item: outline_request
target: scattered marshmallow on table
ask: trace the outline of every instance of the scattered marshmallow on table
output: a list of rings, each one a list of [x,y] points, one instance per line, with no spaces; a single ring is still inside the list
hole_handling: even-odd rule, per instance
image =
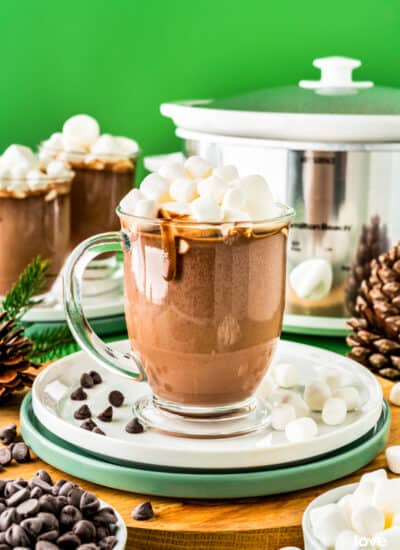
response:
[[[299,384],[299,373],[298,369],[295,365],[288,363],[277,363],[272,368],[272,374],[278,386],[282,388],[291,388]]]
[[[389,399],[392,404],[396,406],[400,406],[400,382],[396,383],[396,385],[395,383],[391,389]]]
[[[345,421],[347,414],[347,407],[345,402],[343,399],[336,397],[329,397],[325,402],[323,406],[322,413],[322,421],[326,424],[332,426],[340,425]]]
[[[272,408],[271,415],[271,424],[274,430],[283,431],[287,427],[288,423],[296,419],[296,411],[293,405],[289,404],[283,404]]]
[[[315,421],[311,418],[307,417],[304,417],[293,420],[286,425],[285,432],[286,436],[288,440],[292,443],[298,443],[310,440],[314,438],[318,433],[318,427]]]
[[[396,474],[400,474],[400,445],[395,445],[397,446],[393,446],[387,447],[386,452],[386,459],[388,467],[390,471]]]
[[[316,411],[318,412],[322,411],[324,404],[327,399],[331,397],[331,390],[327,383],[322,381],[315,381],[305,386],[304,395],[304,399],[305,401],[312,411]]]

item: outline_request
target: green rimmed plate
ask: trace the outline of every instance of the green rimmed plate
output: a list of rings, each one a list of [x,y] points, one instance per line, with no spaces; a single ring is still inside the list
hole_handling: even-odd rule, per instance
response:
[[[136,468],[113,464],[97,458],[69,444],[46,430],[35,417],[32,407],[31,393],[25,397],[21,407],[21,428],[24,439],[38,456],[51,465],[71,475],[102,485],[131,492],[170,497],[215,499],[220,498],[239,498],[269,495],[293,491],[319,485],[345,476],[359,469],[371,461],[377,454],[383,450],[388,437],[390,422],[390,410],[385,402],[383,409],[382,416],[368,439],[358,443],[337,454],[308,463],[287,467],[234,473],[188,473],[161,471],[153,469]]]

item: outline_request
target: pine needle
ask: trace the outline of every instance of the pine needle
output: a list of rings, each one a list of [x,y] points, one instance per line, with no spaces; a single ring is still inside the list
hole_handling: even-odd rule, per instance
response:
[[[22,318],[25,313],[35,305],[39,301],[32,298],[44,288],[46,279],[46,275],[50,262],[38,256],[29,264],[21,274],[19,278],[5,297],[0,307],[0,310],[7,312],[7,319],[17,320]]]
[[[51,360],[65,355],[66,347],[67,346],[71,347],[71,352],[77,349],[72,335],[67,326],[58,326],[53,328],[51,327],[38,330],[33,326],[25,332],[33,342],[33,348],[29,356],[30,359],[36,362],[41,362]]]

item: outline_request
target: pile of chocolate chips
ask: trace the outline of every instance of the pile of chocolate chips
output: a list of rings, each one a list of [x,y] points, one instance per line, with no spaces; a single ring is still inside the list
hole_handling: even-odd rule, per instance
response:
[[[17,428],[15,424],[6,426],[0,430],[0,441],[5,445],[0,448],[0,471],[2,471],[4,467],[9,465],[14,460],[19,463],[23,463],[31,461],[31,458],[29,448],[24,442],[16,442],[17,436]]]
[[[18,548],[20,550],[75,550],[111,550],[116,544],[117,516],[111,507],[102,507],[98,498],[69,481],[60,480],[53,484],[51,477],[45,470],[40,470],[28,481],[21,478],[13,480],[0,480],[0,550],[9,550]]]

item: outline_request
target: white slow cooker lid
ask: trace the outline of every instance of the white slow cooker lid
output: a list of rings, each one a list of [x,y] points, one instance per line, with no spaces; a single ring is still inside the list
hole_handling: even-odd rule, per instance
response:
[[[400,89],[376,86],[370,81],[353,81],[351,72],[362,64],[359,60],[342,57],[329,57],[315,60],[313,64],[321,70],[321,79],[316,81],[301,80],[298,86],[291,86],[271,88],[218,100],[197,100],[161,104],[161,113],[173,120],[176,126],[192,131],[243,137],[285,140],[336,142],[391,142],[400,140]]]

